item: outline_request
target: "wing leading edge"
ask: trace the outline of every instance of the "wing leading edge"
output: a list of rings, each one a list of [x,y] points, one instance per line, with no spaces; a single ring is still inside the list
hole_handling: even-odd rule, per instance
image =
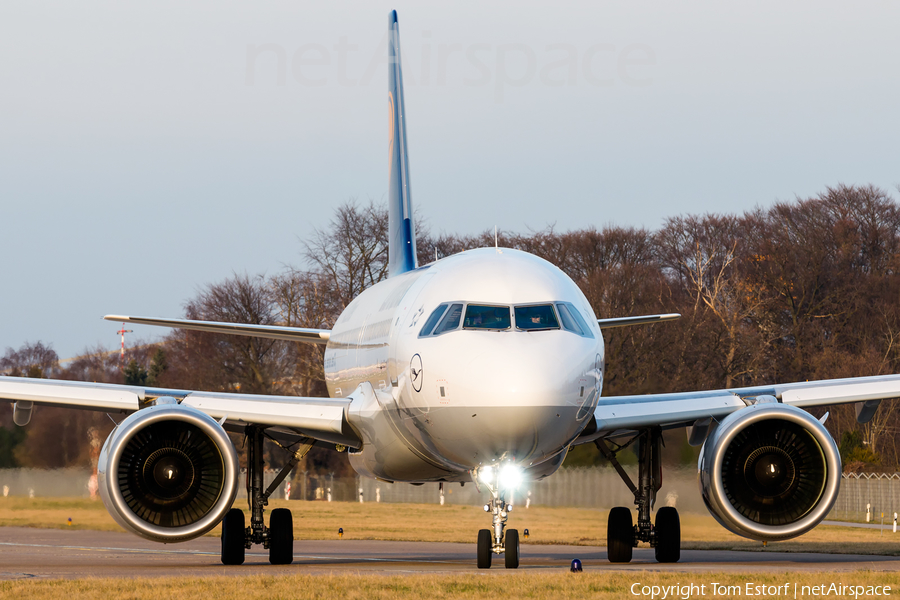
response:
[[[803,408],[879,400],[900,397],[900,375],[880,376],[814,381],[717,390],[646,395],[602,397],[594,413],[592,421],[575,443],[584,443],[618,430],[631,430],[650,426],[675,427],[689,425],[698,420],[710,418],[718,421],[735,411],[752,404],[761,396],[771,396],[781,403]]]
[[[644,315],[638,316],[615,318],[598,319],[598,324],[601,329],[608,329],[635,325],[650,324],[679,319],[682,315],[678,313],[668,313],[666,314]]]
[[[330,330],[292,327],[284,326],[235,323],[147,317],[134,317],[118,315],[105,315],[105,320],[129,323],[185,329],[214,333],[230,334],[309,343],[324,344],[328,342],[330,335]]]
[[[156,398],[171,397],[183,404],[197,409],[218,420],[225,419],[231,429],[250,424],[276,428],[285,432],[352,447],[359,447],[359,439],[347,422],[347,408],[354,397],[335,399],[328,398],[238,394],[189,391],[160,388],[10,377],[0,377],[0,401],[15,402],[29,407],[33,404],[96,410],[112,413],[131,413],[151,405]]]

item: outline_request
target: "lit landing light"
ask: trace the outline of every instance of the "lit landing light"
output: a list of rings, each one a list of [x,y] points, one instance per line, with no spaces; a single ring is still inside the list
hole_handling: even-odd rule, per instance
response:
[[[499,474],[499,482],[501,489],[513,490],[517,489],[522,482],[523,477],[522,468],[510,463],[502,467]]]
[[[489,464],[480,468],[478,474],[479,479],[483,482],[487,484],[493,483],[494,473],[493,468]]]
[[[478,469],[478,479],[490,486],[496,486],[503,490],[515,490],[521,485],[523,478],[523,472],[520,467],[512,463],[507,463],[495,471],[495,467],[488,464]]]

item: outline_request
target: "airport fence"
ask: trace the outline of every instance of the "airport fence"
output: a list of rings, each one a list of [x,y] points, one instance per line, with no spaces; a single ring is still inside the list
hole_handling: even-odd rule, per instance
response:
[[[840,494],[828,517],[833,520],[840,520],[891,524],[900,510],[900,473],[864,473],[860,474],[844,474],[842,477]]]
[[[442,490],[440,484],[432,483],[419,486],[401,483],[392,484],[358,477],[337,477],[295,471],[275,492],[275,497],[309,501],[415,503],[449,504],[479,506],[487,500],[487,493],[470,482],[464,485],[445,483]],[[633,506],[633,500],[627,488],[611,468],[594,467],[562,469],[544,480],[524,484],[512,499],[515,506],[560,506],[605,509],[615,506]],[[839,496],[828,519],[879,523],[884,512],[884,524],[891,524],[895,512],[900,512],[900,473],[844,474]],[[59,497],[90,497],[90,471],[85,469],[0,469],[0,491],[6,496]],[[696,471],[692,469],[664,470],[663,484],[657,496],[657,506],[676,506],[680,511],[705,514],[706,510],[698,488]],[[264,478],[267,486],[274,478],[277,471],[267,470]],[[238,498],[246,498],[243,473]]]

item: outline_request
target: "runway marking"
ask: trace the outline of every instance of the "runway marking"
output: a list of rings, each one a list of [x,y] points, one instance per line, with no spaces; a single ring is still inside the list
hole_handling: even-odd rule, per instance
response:
[[[104,551],[138,553],[195,555],[214,556],[220,556],[218,552],[213,552],[186,550],[162,550],[131,548],[105,547],[93,547],[70,545],[37,544],[6,542],[0,542],[0,546],[8,546],[96,551]],[[399,559],[368,557],[342,556],[338,555],[324,556],[292,554],[294,559],[326,560],[360,561],[379,562],[413,563],[434,564],[466,564],[464,560],[451,561],[441,560],[431,560],[408,558]],[[246,555],[258,557],[267,557],[268,553],[246,553]]]

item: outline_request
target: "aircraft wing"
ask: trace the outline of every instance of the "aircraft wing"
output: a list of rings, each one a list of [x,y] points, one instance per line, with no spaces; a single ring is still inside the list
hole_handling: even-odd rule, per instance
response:
[[[773,396],[778,402],[804,408],[857,402],[865,404],[865,413],[870,417],[880,400],[900,397],[900,375],[878,376],[815,381],[704,391],[626,396],[601,397],[591,422],[575,443],[584,443],[618,430],[630,430],[653,426],[668,428],[685,426],[707,419],[718,421],[735,411],[754,403],[759,396]]]
[[[290,341],[323,344],[328,342],[330,335],[330,330],[281,326],[192,320],[145,317],[134,317],[118,315],[105,315],[104,320],[185,329],[217,333],[241,335]]]
[[[226,430],[238,431],[248,424],[267,426],[286,433],[359,448],[359,439],[347,422],[346,413],[352,397],[336,399],[311,397],[277,396],[190,391],[146,387],[10,377],[0,377],[0,401],[16,402],[16,409],[28,410],[34,405],[45,405],[103,411],[109,413],[131,413],[151,405],[156,398],[173,397],[181,404],[193,407],[220,421],[224,419]]]
[[[676,313],[669,313],[665,314],[646,315],[626,317],[598,319],[598,324],[601,329],[606,329],[630,326],[635,325],[650,324],[674,320],[680,318],[682,314]]]

